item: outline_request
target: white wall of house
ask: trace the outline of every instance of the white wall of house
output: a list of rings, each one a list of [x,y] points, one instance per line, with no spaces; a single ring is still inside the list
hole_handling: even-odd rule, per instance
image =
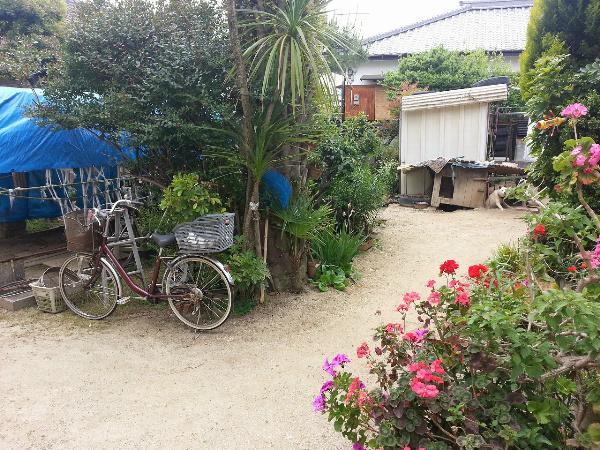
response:
[[[361,81],[361,77],[364,75],[383,75],[386,73],[397,69],[398,65],[398,60],[367,60],[355,69],[353,85],[363,85],[376,84],[372,81]]]

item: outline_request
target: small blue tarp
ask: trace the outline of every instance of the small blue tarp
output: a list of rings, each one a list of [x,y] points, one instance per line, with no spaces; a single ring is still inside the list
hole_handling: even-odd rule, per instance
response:
[[[287,209],[292,195],[292,186],[289,180],[279,172],[269,169],[262,178],[262,180],[272,198],[278,202],[280,208]]]
[[[27,187],[36,187],[46,185],[46,169],[74,169],[94,167],[102,169],[106,177],[115,177],[117,172],[116,167],[122,160],[122,155],[108,143],[102,141],[91,132],[83,129],[67,130],[56,130],[48,126],[40,127],[35,119],[26,117],[27,108],[45,99],[41,90],[0,87],[0,188],[10,189],[14,187],[12,173],[26,173]],[[15,198],[11,201],[7,195],[0,195],[0,222],[14,222],[37,218],[47,218],[60,216],[60,209],[54,201],[41,198],[40,191],[30,190],[20,198]],[[76,181],[80,181],[77,169],[77,177]]]

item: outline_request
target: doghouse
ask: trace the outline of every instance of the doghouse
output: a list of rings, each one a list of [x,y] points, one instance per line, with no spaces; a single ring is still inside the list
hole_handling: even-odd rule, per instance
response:
[[[419,171],[425,181],[425,189],[424,194],[431,197],[430,206],[438,207],[442,205],[451,205],[469,208],[478,208],[483,207],[488,196],[493,190],[500,186],[514,186],[524,175],[524,170],[513,163],[474,162],[454,159],[448,160],[440,158],[409,166],[405,166],[401,169],[403,174],[409,174],[415,171]]]

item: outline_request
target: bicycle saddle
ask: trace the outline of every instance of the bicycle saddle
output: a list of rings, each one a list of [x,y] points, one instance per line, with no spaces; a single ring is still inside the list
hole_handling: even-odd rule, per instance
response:
[[[176,241],[175,234],[172,233],[164,235],[154,233],[149,237],[161,248],[163,248],[168,247],[174,245]]]

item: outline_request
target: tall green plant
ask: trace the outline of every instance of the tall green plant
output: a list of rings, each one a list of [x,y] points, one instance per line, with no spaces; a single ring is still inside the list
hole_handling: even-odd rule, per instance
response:
[[[359,252],[360,246],[364,242],[364,238],[360,235],[343,231],[336,233],[331,230],[325,230],[318,234],[311,244],[313,258],[323,265],[339,267],[347,274],[352,273],[352,262],[354,258]]]
[[[343,70],[337,59],[332,47],[349,49],[352,44],[345,35],[339,32],[337,28],[327,22],[327,6],[331,0],[286,0],[279,6],[274,6],[272,11],[252,11],[254,18],[243,25],[258,32],[259,38],[244,51],[244,56],[250,60],[250,78],[262,77],[261,92],[263,100],[273,88],[282,103],[290,103],[294,111],[298,105],[305,106],[305,100],[309,90],[331,96],[335,91],[335,84],[331,69]]]

